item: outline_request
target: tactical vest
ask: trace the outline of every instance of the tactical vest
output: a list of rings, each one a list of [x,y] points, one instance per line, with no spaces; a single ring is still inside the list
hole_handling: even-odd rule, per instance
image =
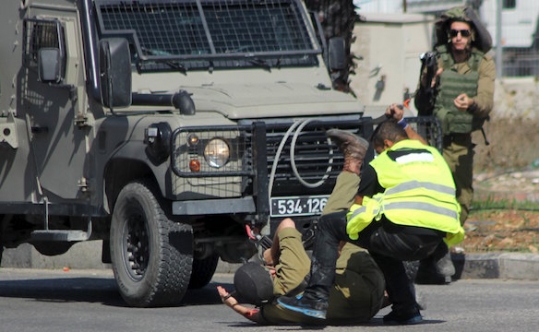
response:
[[[463,75],[458,73],[453,67],[455,63],[446,46],[442,45],[437,48],[442,62],[442,66],[444,70],[440,76],[440,84],[438,88],[437,96],[433,112],[442,124],[442,130],[443,134],[459,133],[459,134],[472,132],[481,128],[486,118],[479,118],[475,117],[468,111],[459,111],[454,104],[454,99],[460,94],[465,93],[469,96],[476,96],[477,92],[479,76],[478,67],[484,55],[485,54],[475,49],[473,50],[468,61],[468,65],[471,71]]]
[[[464,238],[464,231],[459,221],[460,206],[455,197],[455,185],[449,167],[438,151],[433,147],[427,146],[415,140],[404,140],[397,143],[382,153],[370,163],[377,173],[379,183],[386,189],[383,193],[376,194],[372,198],[364,197],[361,205],[353,204],[348,213],[347,233],[352,240],[358,239],[358,233],[372,222],[380,221],[382,214],[394,224],[421,227],[440,231],[448,233],[445,239],[449,246],[461,242]],[[394,161],[387,155],[388,151],[402,150],[403,149],[414,149],[411,153],[398,157]]]

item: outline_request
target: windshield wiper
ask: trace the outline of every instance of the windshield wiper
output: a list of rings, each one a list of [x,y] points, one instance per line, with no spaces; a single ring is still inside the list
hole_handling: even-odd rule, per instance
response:
[[[246,60],[250,63],[257,66],[261,67],[271,72],[272,67],[266,60],[258,58],[247,58]]]
[[[164,63],[164,64],[168,66],[168,67],[179,71],[183,74],[187,73],[187,68],[181,64],[176,61],[168,60],[162,62]],[[172,54],[166,51],[149,49],[148,48],[142,47],[142,50],[146,52],[151,55],[164,56],[168,56]]]
[[[168,66],[173,69],[175,69],[182,73],[182,74],[186,74],[187,70],[187,68],[181,64],[177,62],[173,61],[165,61],[164,63]]]

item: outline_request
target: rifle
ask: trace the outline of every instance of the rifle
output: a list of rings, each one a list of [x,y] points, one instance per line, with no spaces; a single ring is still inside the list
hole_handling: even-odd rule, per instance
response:
[[[418,111],[419,115],[424,116],[432,115],[433,110],[437,92],[436,88],[431,85],[433,79],[434,79],[436,72],[438,68],[437,61],[437,57],[438,53],[434,51],[422,53],[419,58],[422,64],[420,74],[420,87],[417,95],[422,95],[423,102],[421,106],[422,107],[418,107]],[[426,86],[423,85],[423,82],[427,82]],[[424,79],[423,76],[424,72],[425,74]]]

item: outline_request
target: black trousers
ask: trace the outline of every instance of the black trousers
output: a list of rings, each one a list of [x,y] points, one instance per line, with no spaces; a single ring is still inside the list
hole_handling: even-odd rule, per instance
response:
[[[338,257],[338,245],[340,241],[350,242],[367,249],[383,273],[386,283],[386,289],[394,310],[404,310],[409,309],[416,305],[413,282],[407,277],[403,261],[412,261],[424,259],[433,253],[438,246],[443,242],[444,233],[427,229],[395,225],[383,217],[381,221],[373,221],[367,228],[360,232],[358,240],[351,240],[346,232],[346,215],[348,211],[344,211],[325,215],[319,221],[314,243],[309,284],[305,293],[315,298],[328,300],[329,290],[334,281],[336,261]]]

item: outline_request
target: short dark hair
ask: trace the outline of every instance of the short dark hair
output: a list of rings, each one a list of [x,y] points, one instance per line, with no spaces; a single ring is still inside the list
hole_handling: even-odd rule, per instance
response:
[[[384,140],[389,140],[393,142],[397,142],[408,138],[406,131],[393,119],[388,119],[377,126],[373,133],[371,137],[371,142],[375,148],[384,146]]]

